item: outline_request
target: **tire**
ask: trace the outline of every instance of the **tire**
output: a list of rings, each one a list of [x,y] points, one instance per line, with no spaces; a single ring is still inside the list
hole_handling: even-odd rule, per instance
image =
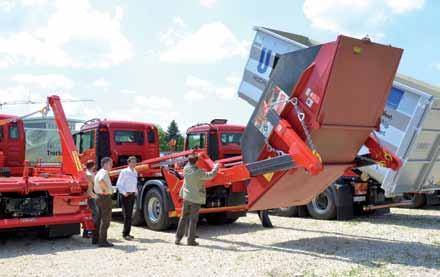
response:
[[[146,195],[143,202],[143,211],[144,219],[148,228],[158,231],[168,229],[170,226],[170,220],[167,213],[165,209],[165,203],[164,198],[162,194],[159,189],[155,188],[151,188],[151,189],[147,191]]]
[[[277,216],[288,217],[293,217],[298,216],[298,207],[296,206],[289,206],[291,207],[287,207],[276,209],[274,210],[273,214]]]
[[[327,220],[336,218],[336,209],[335,198],[330,188],[327,188],[326,190],[317,196],[307,205],[307,209],[311,217],[316,219],[320,219]]]
[[[404,194],[403,197],[406,200],[411,200],[412,204],[408,206],[405,207],[415,209],[421,208],[426,205],[427,201],[426,196],[423,194],[413,194],[407,193],[409,194]]]

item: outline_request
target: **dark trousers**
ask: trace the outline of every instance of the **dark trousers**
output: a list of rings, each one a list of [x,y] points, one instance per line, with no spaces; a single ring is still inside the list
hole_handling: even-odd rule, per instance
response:
[[[176,234],[176,239],[180,241],[186,233],[188,236],[188,242],[195,242],[196,230],[197,224],[199,216],[199,212],[201,205],[193,203],[188,201],[183,201],[183,207],[182,214],[180,218]]]
[[[103,243],[107,242],[107,232],[110,225],[110,223],[112,215],[112,200],[111,195],[98,195],[96,202],[98,209],[98,216],[96,222],[96,230],[94,239],[98,241],[99,243]]]
[[[123,236],[127,236],[130,235],[131,228],[132,222],[132,216],[134,204],[136,199],[136,195],[134,193],[127,195],[127,197],[126,197],[121,194],[122,206],[122,211],[124,220],[123,235]]]
[[[96,202],[97,199],[93,198],[91,198],[87,200],[88,206],[92,212],[92,217],[94,225],[96,226],[97,222],[98,214],[98,208]]]

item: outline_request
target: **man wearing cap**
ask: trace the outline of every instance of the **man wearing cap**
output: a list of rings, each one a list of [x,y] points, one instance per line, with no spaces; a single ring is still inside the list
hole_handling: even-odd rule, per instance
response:
[[[183,171],[184,177],[184,183],[180,191],[180,196],[183,200],[183,207],[176,234],[175,244],[179,245],[185,233],[188,233],[188,239],[187,244],[193,246],[197,246],[198,244],[195,239],[196,237],[196,228],[198,220],[199,212],[201,205],[206,203],[206,190],[203,182],[214,178],[218,171],[218,164],[215,164],[213,170],[210,172],[206,172],[198,168],[196,164],[198,159],[198,155],[189,155],[188,162],[185,166]]]
[[[116,185],[120,196],[122,201],[122,209],[124,220],[124,225],[122,235],[125,240],[132,240],[134,237],[130,235],[132,218],[133,207],[138,193],[138,186],[137,188],[138,180],[138,175],[136,169],[137,158],[134,156],[130,156],[127,160],[128,166],[120,172]]]

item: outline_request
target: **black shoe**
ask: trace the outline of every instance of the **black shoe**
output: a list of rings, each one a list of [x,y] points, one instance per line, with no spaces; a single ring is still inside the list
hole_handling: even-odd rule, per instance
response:
[[[187,244],[189,246],[197,246],[200,244],[198,242],[194,241],[188,241]]]
[[[123,237],[124,239],[129,241],[134,239],[134,237],[130,235],[124,235]]]
[[[111,243],[107,241],[102,243],[101,244],[100,242],[98,246],[101,247],[111,247],[115,246]]]
[[[181,240],[180,239],[176,239],[175,242],[176,245],[181,245]]]
[[[91,237],[91,233],[90,232],[85,230],[84,232],[83,230],[83,234],[82,237],[86,239],[92,238]]]
[[[99,240],[97,239],[92,238],[92,243],[93,245],[97,245],[99,242]]]

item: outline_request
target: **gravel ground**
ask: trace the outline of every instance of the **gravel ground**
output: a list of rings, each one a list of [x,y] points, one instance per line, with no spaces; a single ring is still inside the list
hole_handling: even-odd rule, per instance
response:
[[[262,228],[256,215],[251,214],[232,225],[217,226],[201,225],[198,230],[200,247],[180,246],[173,245],[175,229],[165,232],[156,232],[143,228],[134,227],[132,234],[137,238],[129,243],[120,239],[122,226],[119,218],[112,222],[109,236],[116,246],[111,249],[95,248],[89,241],[77,236],[70,239],[42,240],[31,234],[24,235],[16,234],[2,237],[0,241],[0,276],[7,276],[193,276],[384,276],[440,276],[440,207],[428,210],[393,209],[390,215],[356,219],[348,222],[322,221],[305,218],[292,218],[272,217],[275,229]]]

